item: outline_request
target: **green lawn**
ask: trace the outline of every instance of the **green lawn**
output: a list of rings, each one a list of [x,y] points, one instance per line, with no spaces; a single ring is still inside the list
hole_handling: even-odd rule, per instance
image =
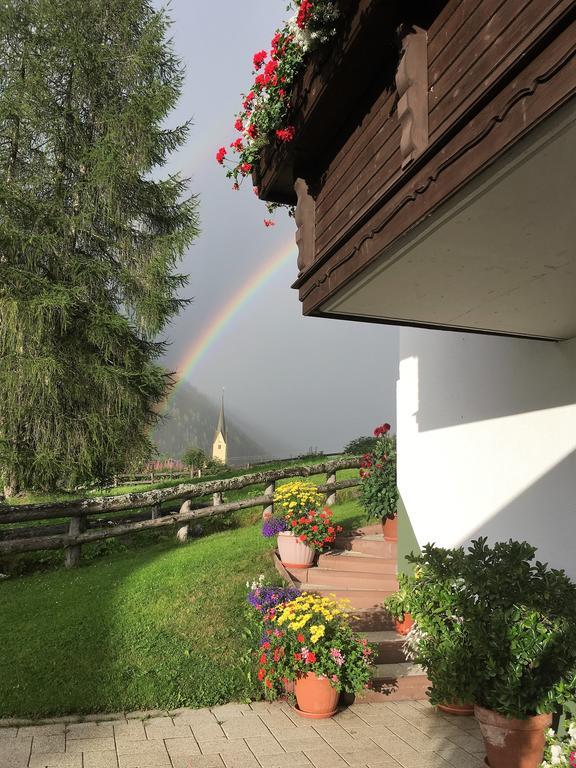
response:
[[[208,706],[232,700],[244,700],[256,694],[248,680],[243,659],[249,644],[242,636],[246,582],[261,573],[273,574],[270,556],[273,543],[260,537],[259,510],[237,516],[232,527],[177,546],[172,537],[149,542],[142,538],[140,548],[117,552],[87,563],[75,571],[54,570],[0,581],[0,717],[21,717],[189,706]],[[355,501],[335,506],[335,517],[347,526],[361,525],[362,515]]]

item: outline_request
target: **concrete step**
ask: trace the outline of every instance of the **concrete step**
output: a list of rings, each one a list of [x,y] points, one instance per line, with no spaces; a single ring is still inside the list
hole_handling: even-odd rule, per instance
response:
[[[336,537],[335,548],[342,550],[357,552],[393,560],[397,560],[397,543],[386,541],[382,534],[347,534]]]
[[[314,583],[301,583],[296,585],[303,591],[311,592],[326,596],[332,596],[338,600],[346,599],[350,601],[350,607],[354,610],[365,608],[380,608],[385,597],[393,593],[396,589],[387,589],[355,588]]]
[[[397,572],[397,564],[395,558],[386,558],[355,551],[339,550],[335,550],[321,554],[318,559],[318,567],[323,568],[343,571],[368,572],[394,574]]]
[[[392,592],[398,590],[398,582],[395,574],[384,574],[377,572],[365,572],[345,571],[318,567],[309,569],[300,576],[292,570],[293,575],[300,580],[304,589],[309,582],[335,588],[381,590]]]
[[[376,664],[396,664],[406,662],[403,646],[404,646],[405,637],[392,630],[373,631],[361,632],[361,635],[376,646],[373,662]]]

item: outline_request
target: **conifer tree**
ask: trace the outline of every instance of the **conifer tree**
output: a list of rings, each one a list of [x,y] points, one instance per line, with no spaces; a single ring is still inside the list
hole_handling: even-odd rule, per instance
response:
[[[164,348],[159,334],[184,302],[177,295],[187,278],[176,271],[182,255],[197,233],[197,200],[187,194],[187,179],[157,171],[185,140],[189,124],[169,129],[165,121],[180,96],[184,72],[167,39],[169,19],[145,0],[6,0],[0,6],[0,479],[11,493],[19,487],[48,487],[110,476],[150,450],[148,432],[171,380],[157,361]]]

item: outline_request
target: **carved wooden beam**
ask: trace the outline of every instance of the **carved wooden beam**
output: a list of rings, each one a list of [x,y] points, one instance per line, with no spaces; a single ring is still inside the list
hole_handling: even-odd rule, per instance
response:
[[[315,256],[315,214],[316,204],[314,198],[310,193],[308,184],[303,178],[298,178],[295,182],[294,187],[297,197],[297,204],[295,210],[295,221],[297,226],[297,230],[295,238],[298,249],[298,267],[300,274],[304,271],[314,262]]]
[[[401,127],[401,145],[402,169],[416,159],[428,147],[428,81],[427,36],[426,31],[414,26],[409,32],[402,37],[402,54],[395,78],[398,93],[397,114]]]

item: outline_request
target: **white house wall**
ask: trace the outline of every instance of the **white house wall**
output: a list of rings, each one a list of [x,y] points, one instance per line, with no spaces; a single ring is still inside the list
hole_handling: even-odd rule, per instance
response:
[[[430,541],[446,547],[464,544],[482,534],[491,541],[513,539],[526,540],[538,547],[538,558],[565,569],[576,580],[576,340],[559,343],[521,340],[449,332],[402,329],[400,333],[400,367],[397,396],[399,489],[419,545]]]

